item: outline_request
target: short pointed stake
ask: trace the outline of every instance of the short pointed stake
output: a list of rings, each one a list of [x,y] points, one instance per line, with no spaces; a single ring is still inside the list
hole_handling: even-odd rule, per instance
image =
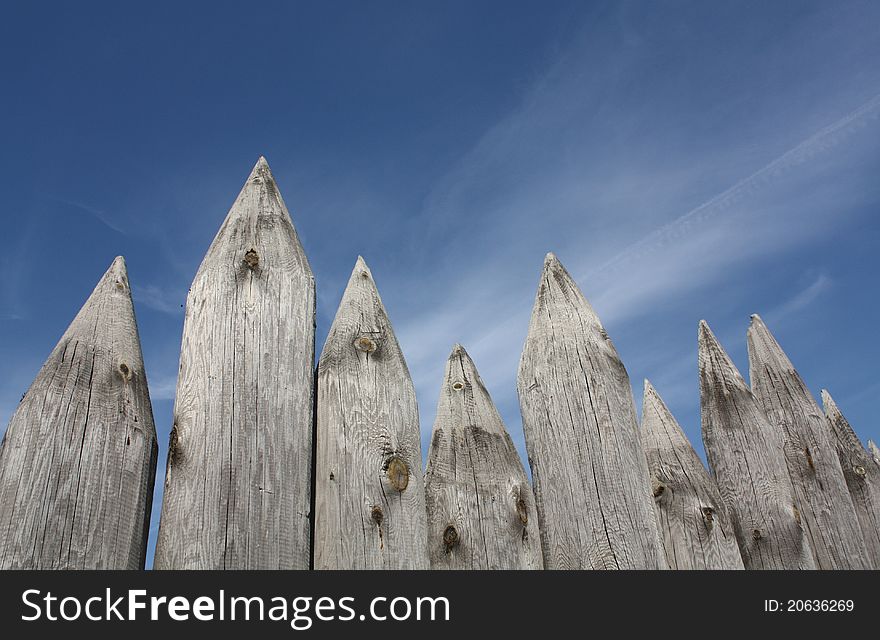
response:
[[[543,569],[543,564],[534,495],[518,454],[497,410],[471,358],[461,345],[455,345],[447,361],[427,461],[425,484],[428,519],[428,546],[432,569]]]

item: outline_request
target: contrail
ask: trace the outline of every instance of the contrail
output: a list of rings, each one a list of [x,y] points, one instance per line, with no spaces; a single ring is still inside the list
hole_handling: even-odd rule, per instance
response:
[[[687,234],[690,228],[727,209],[737,201],[765,186],[788,170],[804,163],[817,155],[839,144],[844,137],[866,121],[877,117],[880,107],[880,93],[873,98],[845,116],[820,130],[760,169],[704,203],[657,229],[625,249],[589,273],[583,280],[588,280],[603,272],[612,272],[624,263],[643,256]]]

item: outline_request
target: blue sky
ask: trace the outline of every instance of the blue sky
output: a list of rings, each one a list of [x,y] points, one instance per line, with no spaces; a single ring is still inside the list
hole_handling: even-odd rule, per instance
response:
[[[307,3],[97,3],[19,4],[5,8],[0,34],[3,93],[0,110],[4,250],[0,256],[0,419],[5,425],[41,364],[114,256],[122,253],[128,262],[159,437],[160,457],[150,550],[155,542],[186,292],[205,251],[259,154],[267,156],[313,267],[318,287],[318,353],[357,255],[364,255],[376,279],[416,383],[426,448],[446,356],[455,341],[466,345],[521,451],[523,438],[514,381],[544,254],[554,250],[596,308],[627,366],[640,407],[642,378],[650,378],[701,453],[696,356],[697,322],[704,317],[747,376],[745,335],[750,313],[760,312],[814,393],[827,386],[861,438],[880,439],[874,402],[880,390],[877,292],[880,219],[880,4],[874,2],[580,2]]]

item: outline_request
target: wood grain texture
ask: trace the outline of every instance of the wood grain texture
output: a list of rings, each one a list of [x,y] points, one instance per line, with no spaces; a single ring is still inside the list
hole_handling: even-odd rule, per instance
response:
[[[818,569],[865,569],[871,566],[864,540],[834,445],[830,439],[824,415],[788,358],[759,316],[753,314],[747,334],[752,391],[772,424],[776,427],[783,439],[784,454],[796,501],[799,506]]]
[[[710,476],[679,425],[651,383],[645,379],[642,424],[642,440],[648,464],[655,501],[655,507],[669,567],[680,570],[703,569],[744,569],[743,562],[730,519],[714,479]]]
[[[426,518],[418,412],[415,393],[406,363],[370,271],[362,258],[358,257],[320,357],[317,376],[317,422],[316,511],[314,552],[316,569],[428,569],[429,565],[426,542]]]
[[[868,450],[874,462],[880,465],[880,449],[873,440],[868,440]]]
[[[15,411],[0,447],[0,569],[143,569],[157,457],[156,434],[125,262],[117,256],[45,362]]]
[[[543,563],[537,517],[532,489],[518,454],[498,412],[471,358],[461,345],[455,345],[447,361],[427,461],[425,485],[428,520],[428,547],[432,569],[543,569]]]
[[[629,377],[601,322],[566,270],[552,253],[547,255],[537,293],[518,375],[518,389],[526,443],[535,489],[545,567],[549,569],[646,569],[667,568],[658,531],[645,456],[642,448]]]
[[[816,565],[784,461],[781,434],[772,426],[743,378],[706,323],[701,321],[699,331],[699,368],[703,440],[709,464],[732,521],[746,569],[815,569]]]
[[[214,239],[196,275],[188,295],[162,513],[154,566],[161,569],[305,569],[309,568],[311,472],[313,427],[315,288],[312,273],[286,207],[265,160],[260,158]]]
[[[823,389],[821,393],[824,411],[837,454],[865,542],[872,568],[880,568],[880,466],[875,464],[870,454],[865,448],[827,390]]]

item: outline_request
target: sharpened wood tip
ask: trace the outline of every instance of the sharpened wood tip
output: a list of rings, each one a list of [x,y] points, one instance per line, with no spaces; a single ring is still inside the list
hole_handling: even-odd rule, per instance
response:
[[[701,320],[699,324],[698,341],[698,362],[701,381],[713,380],[716,386],[722,380],[727,385],[731,383],[741,387],[747,387],[744,379],[728,354],[718,340],[705,320]]]

